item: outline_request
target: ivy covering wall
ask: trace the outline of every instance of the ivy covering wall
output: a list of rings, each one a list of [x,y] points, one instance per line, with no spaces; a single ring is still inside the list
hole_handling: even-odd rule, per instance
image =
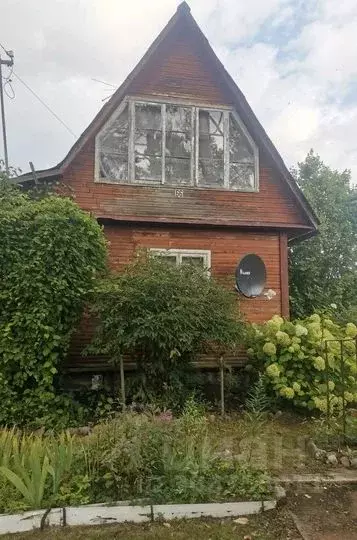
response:
[[[71,335],[82,313],[85,299],[97,275],[106,268],[106,247],[103,233],[97,222],[84,212],[71,200],[53,195],[36,200],[9,185],[6,180],[0,180],[0,424],[24,424],[40,419],[47,419],[55,411],[58,418],[68,416],[72,405],[69,399],[57,391],[62,362],[68,349]]]

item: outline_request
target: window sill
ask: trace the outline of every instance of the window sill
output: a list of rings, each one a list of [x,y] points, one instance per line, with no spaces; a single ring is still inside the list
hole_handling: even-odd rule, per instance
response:
[[[204,191],[220,192],[245,193],[259,193],[259,187],[248,189],[241,189],[227,188],[220,186],[198,186],[182,184],[173,185],[167,184],[163,184],[160,182],[140,181],[132,182],[118,181],[101,178],[95,178],[94,181],[97,184],[106,184],[118,186],[128,186],[137,188],[148,187],[159,189],[162,188],[176,190]]]

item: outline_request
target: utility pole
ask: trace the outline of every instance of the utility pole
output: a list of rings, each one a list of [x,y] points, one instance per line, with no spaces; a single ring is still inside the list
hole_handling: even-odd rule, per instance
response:
[[[12,67],[14,63],[14,55],[12,51],[5,51],[9,59],[2,59],[0,54],[0,100],[1,112],[2,124],[3,138],[4,152],[5,170],[7,175],[9,176],[9,167],[8,158],[7,141],[6,129],[5,112],[4,95],[3,86],[2,69],[2,65]]]

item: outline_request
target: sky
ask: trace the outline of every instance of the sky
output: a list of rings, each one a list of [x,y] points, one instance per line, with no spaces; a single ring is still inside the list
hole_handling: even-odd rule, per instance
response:
[[[289,167],[304,159],[312,147],[329,166],[340,170],[351,169],[353,182],[357,184],[357,0],[225,0],[190,0],[189,4],[193,15],[221,60],[247,98],[255,113]],[[27,172],[29,160],[33,162],[36,169],[50,167],[62,160],[77,138],[91,121],[115,87],[119,86],[140,59],[177,8],[177,0],[37,0],[1,0],[0,43],[15,52],[14,72],[57,114],[73,133],[56,120],[22,83],[13,74],[11,86],[7,83],[5,99],[10,164]],[[93,80],[93,78],[114,85],[110,86]],[[3,75],[8,76],[8,69],[3,67]],[[0,159],[4,153],[1,144]]]

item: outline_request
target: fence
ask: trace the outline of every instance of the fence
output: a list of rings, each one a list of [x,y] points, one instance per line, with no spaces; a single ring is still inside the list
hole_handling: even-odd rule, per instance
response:
[[[326,390],[327,410],[326,412],[328,428],[331,424],[331,418],[333,413],[331,405],[331,394],[329,382],[335,382],[332,377],[333,370],[329,363],[329,344],[334,343],[339,346],[339,366],[340,370],[339,383],[335,388],[338,390],[333,393],[342,399],[342,406],[341,415],[343,440],[345,444],[348,438],[347,429],[346,413],[348,408],[347,405],[346,394],[348,373],[351,368],[351,353],[349,352],[347,362],[346,355],[346,344],[350,343],[354,346],[354,350],[356,374],[357,374],[357,336],[356,338],[334,339],[329,339],[325,340],[324,353],[325,351],[325,364],[326,386]],[[337,393],[340,389],[340,394]]]

